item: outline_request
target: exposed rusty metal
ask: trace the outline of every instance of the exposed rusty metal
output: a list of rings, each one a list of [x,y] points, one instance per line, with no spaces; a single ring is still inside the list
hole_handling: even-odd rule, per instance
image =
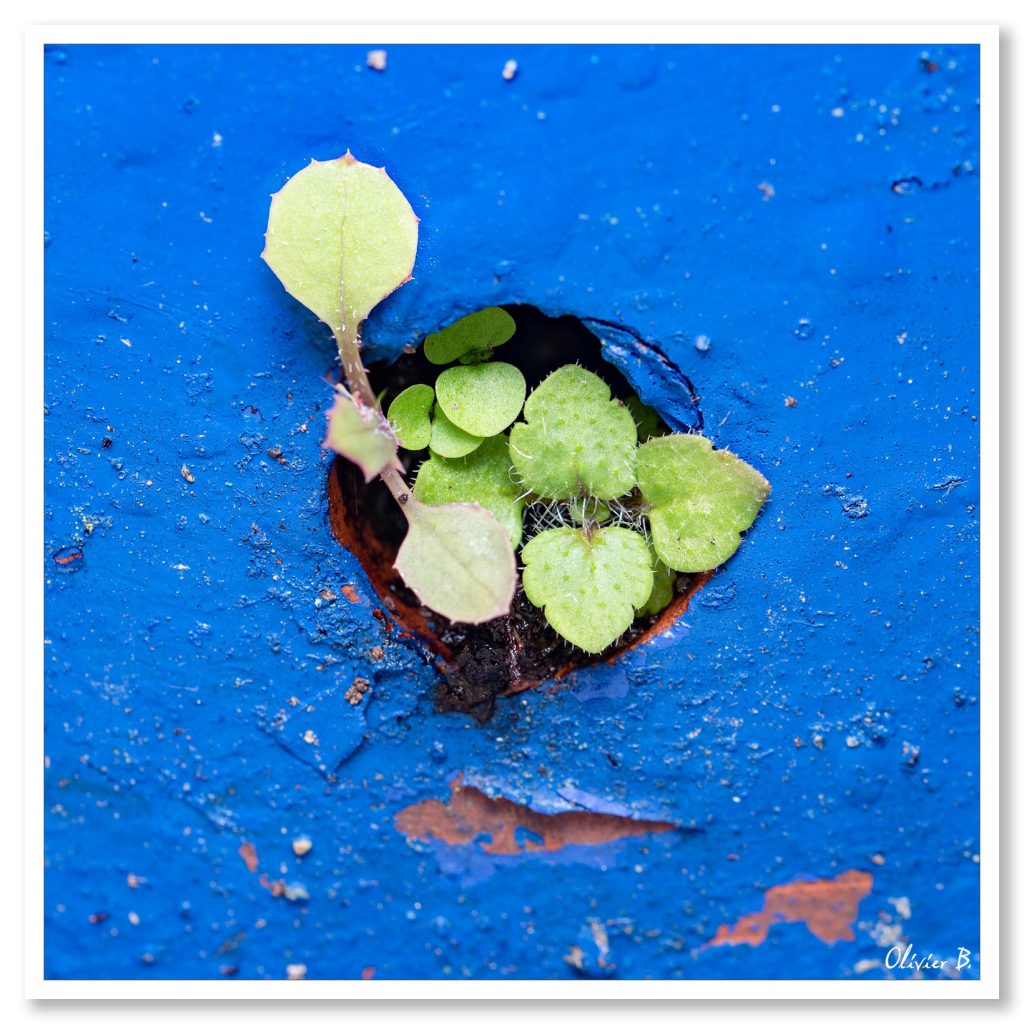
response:
[[[552,852],[568,845],[597,845],[628,837],[673,831],[678,827],[669,821],[636,819],[624,816],[587,811],[574,811],[544,814],[503,797],[491,797],[475,787],[462,785],[460,775],[451,784],[451,792],[448,802],[430,798],[407,807],[396,815],[395,824],[398,830],[412,839],[434,838],[450,845],[466,845],[484,834],[491,838],[480,844],[484,851],[491,854],[514,855],[537,851]],[[539,838],[517,837],[518,829],[523,829]]]
[[[713,937],[704,947],[745,944],[757,947],[764,942],[770,927],[780,923],[803,922],[812,935],[827,944],[854,939],[852,925],[856,918],[861,900],[872,891],[874,877],[868,872],[851,868],[833,878],[793,882],[772,887],[766,890],[763,907],[760,911],[740,917],[734,925],[721,924]]]

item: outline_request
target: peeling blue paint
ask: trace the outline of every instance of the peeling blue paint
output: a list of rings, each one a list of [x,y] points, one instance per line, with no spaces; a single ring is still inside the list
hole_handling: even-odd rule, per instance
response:
[[[54,978],[282,978],[299,963],[310,978],[883,977],[877,963],[900,937],[943,958],[966,946],[978,977],[978,49],[923,46],[705,47],[390,47],[386,72],[369,71],[362,47],[56,46],[46,58],[46,681],[46,976]],[[259,259],[270,193],[312,157],[331,158],[346,149],[387,168],[423,220],[415,278],[374,314],[366,333],[375,354],[393,355],[441,323],[484,305],[519,303],[625,325],[640,336],[598,325],[607,354],[678,429],[694,425],[683,376],[694,383],[706,434],[763,471],[774,495],[744,545],[668,633],[615,662],[502,702],[489,726],[432,710],[433,669],[414,643],[384,631],[358,561],[334,542],[326,518],[327,457],[320,447],[333,357],[328,334],[285,294]],[[543,811],[602,807],[688,826],[679,832],[513,857],[404,837],[393,826],[398,810],[446,792],[457,772],[483,790]],[[856,868],[875,876],[848,941],[825,945],[797,924],[774,927],[763,945],[700,949],[718,927],[758,908],[767,887]],[[275,897],[260,878],[306,887],[308,901]],[[371,684],[358,705],[344,698],[357,677]],[[255,873],[238,853],[244,841],[259,853]],[[290,846],[302,834],[314,845],[301,857]],[[500,74],[510,56],[520,65],[511,83]]]

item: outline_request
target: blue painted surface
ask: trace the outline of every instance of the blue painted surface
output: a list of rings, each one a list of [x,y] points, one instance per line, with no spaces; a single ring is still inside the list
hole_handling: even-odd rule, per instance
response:
[[[601,977],[590,920],[605,923],[616,978],[867,977],[898,936],[941,958],[968,947],[978,977],[978,51],[923,43],[921,47],[391,47],[384,74],[364,68],[365,48],[51,46],[46,57],[46,624],[47,976],[54,978],[283,978],[288,964],[306,964],[308,977],[573,978],[580,973],[563,959],[579,944],[586,969]],[[672,631],[619,662],[504,702],[489,726],[432,711],[433,674],[415,647],[384,633],[359,562],[332,540],[325,515],[328,459],[320,449],[332,342],[259,260],[269,195],[312,157],[332,158],[348,147],[361,159],[386,165],[423,220],[415,279],[375,313],[366,331],[376,353],[393,354],[464,310],[510,302],[626,323],[660,346],[698,385],[707,433],[764,471],[775,491],[749,538]],[[393,825],[396,811],[428,797],[444,798],[455,776],[545,812],[606,805],[703,829],[512,857],[406,839]],[[766,887],[854,869],[874,875],[849,941],[824,944],[798,923],[773,927],[763,945],[700,949],[720,925],[760,909]],[[674,415],[672,393],[632,355],[614,352],[648,399]],[[275,899],[258,878],[302,884],[309,900]],[[370,678],[373,692],[356,708],[342,698],[355,676]],[[261,868],[250,874],[237,850],[253,842]],[[303,859],[290,846],[301,833],[314,842]],[[507,57],[520,61],[513,82],[499,74]],[[70,546],[83,554],[60,566],[53,554]]]

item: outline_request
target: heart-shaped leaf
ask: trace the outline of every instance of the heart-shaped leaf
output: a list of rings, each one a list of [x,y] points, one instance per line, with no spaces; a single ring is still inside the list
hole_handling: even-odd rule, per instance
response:
[[[616,640],[633,622],[636,612],[650,597],[654,581],[648,544],[639,533],[615,526],[595,530],[589,540],[583,531],[565,527],[545,531],[532,538],[522,549],[524,591],[533,604],[544,609],[548,623],[565,639],[590,653],[598,653]]]
[[[483,438],[465,432],[451,422],[439,406],[435,406],[429,445],[431,450],[442,457],[451,458],[458,458],[468,455],[481,445]]]
[[[409,450],[420,450],[427,447],[431,440],[432,427],[430,415],[434,400],[433,388],[425,384],[414,384],[401,392],[390,404],[387,415],[392,424],[400,446]]]
[[[621,402],[611,398],[610,388],[601,378],[577,365],[567,365],[553,372],[533,392],[525,404],[525,423],[516,423],[509,436],[512,460],[526,487],[544,497],[565,501],[585,493],[608,501],[629,492],[635,484],[637,428],[629,409]]]
[[[525,379],[518,368],[503,362],[488,362],[472,365],[451,367],[440,374],[435,384],[437,402],[452,423],[469,434],[484,437],[497,435],[513,422],[523,407],[526,391]]]
[[[400,190],[382,169],[359,162],[349,153],[336,160],[312,163],[289,180],[279,192],[273,195],[263,257],[290,293],[330,326],[336,335],[354,337],[358,326],[381,300],[410,278],[418,240],[418,219]]]
[[[492,307],[467,315],[439,332],[428,335],[424,343],[424,354],[431,363],[442,365],[458,360],[464,363],[476,363],[485,361],[491,358],[494,348],[508,341],[516,331],[515,320],[501,307]]]
[[[511,477],[511,464],[506,436],[500,435],[483,441],[475,451],[463,458],[447,459],[434,455],[420,466],[413,493],[427,504],[437,505],[445,503],[476,503],[489,510],[506,529],[513,547],[518,547],[522,533],[522,510],[524,502],[520,489]]]
[[[706,437],[690,434],[654,438],[639,448],[637,469],[638,485],[649,508],[648,515],[654,548],[662,561],[678,571],[692,573],[710,570],[726,561],[739,547],[742,532],[749,529],[770,492],[770,485],[760,473],[729,451],[714,449]]]
[[[489,511],[475,504],[428,505],[410,494],[403,507],[409,526],[408,532],[399,550],[395,565],[404,580],[424,605],[455,622],[476,624],[507,614],[514,596],[517,574],[515,555],[506,530]]]
[[[328,429],[324,446],[349,459],[361,468],[367,482],[374,478],[382,469],[396,458],[397,448],[394,436],[387,422],[377,408],[364,406],[347,393],[339,390],[335,394],[334,405],[328,413]]]

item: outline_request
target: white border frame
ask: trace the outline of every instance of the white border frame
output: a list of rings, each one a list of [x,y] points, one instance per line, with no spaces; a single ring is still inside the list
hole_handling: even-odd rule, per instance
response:
[[[25,483],[25,824],[25,996],[30,999],[282,999],[293,1000],[482,999],[802,999],[993,999],[999,996],[999,317],[999,32],[995,25],[754,25],[732,26],[642,24],[576,25],[152,25],[65,25],[31,26],[25,30]],[[62,981],[43,978],[43,659],[43,582],[34,557],[43,547],[43,435],[39,421],[43,395],[43,47],[46,42],[162,44],[289,43],[399,44],[404,43],[579,43],[798,44],[955,43],[980,45],[981,141],[980,286],[981,392],[981,693],[981,932],[983,943],[983,979],[952,984],[853,980],[805,981],[692,980],[667,981],[472,981],[244,981],[190,980]]]

